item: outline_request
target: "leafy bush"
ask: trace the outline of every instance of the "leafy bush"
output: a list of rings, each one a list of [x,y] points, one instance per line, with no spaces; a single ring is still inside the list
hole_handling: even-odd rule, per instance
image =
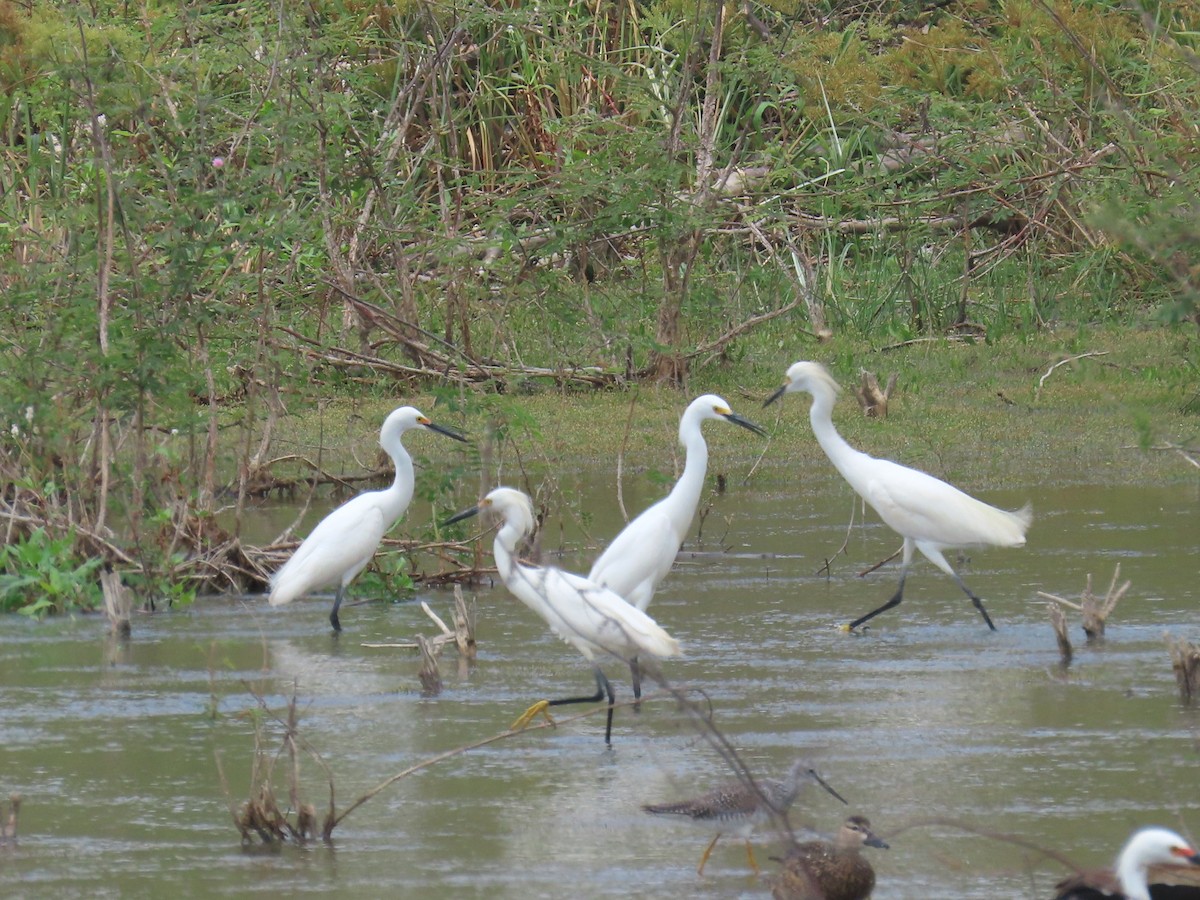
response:
[[[36,617],[48,614],[62,614],[73,611],[91,611],[103,602],[96,571],[104,564],[100,557],[77,562],[74,535],[69,533],[62,537],[50,537],[45,528],[36,528],[24,539],[5,545],[0,551],[0,608]]]

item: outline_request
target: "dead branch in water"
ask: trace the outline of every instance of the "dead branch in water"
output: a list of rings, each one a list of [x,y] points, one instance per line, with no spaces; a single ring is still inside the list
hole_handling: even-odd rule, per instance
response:
[[[1109,589],[1103,598],[1096,597],[1092,589],[1092,577],[1090,573],[1086,576],[1086,586],[1078,604],[1053,594],[1039,591],[1038,596],[1078,611],[1082,612],[1082,625],[1089,643],[1103,640],[1107,618],[1131,585],[1131,581],[1127,580],[1118,589],[1117,582],[1120,572],[1119,562],[1115,568]]]
[[[456,584],[454,588],[455,601],[455,641],[461,657],[470,660],[475,659],[477,651],[475,635],[475,611],[467,605],[461,586]]]
[[[232,818],[245,846],[257,841],[265,845],[276,845],[289,840],[302,844],[316,837],[316,807],[302,800],[300,792],[300,749],[304,750],[324,771],[329,783],[330,809],[326,819],[327,827],[334,813],[334,787],[332,773],[320,755],[299,738],[296,694],[294,689],[288,703],[286,720],[281,719],[269,709],[264,698],[251,688],[251,694],[268,717],[285,728],[281,748],[269,754],[265,747],[262,721],[256,720],[249,798],[239,807],[235,807],[223,767],[220,750],[216,754],[218,775],[227,800]],[[288,785],[289,809],[295,821],[278,805],[273,786],[273,778],[277,761],[285,755],[288,761]]]
[[[378,649],[422,649],[421,643],[423,639],[435,656],[440,653],[442,646],[448,643],[454,643],[463,659],[474,659],[476,654],[476,644],[474,632],[475,618],[474,613],[468,608],[460,585],[455,584],[454,588],[455,600],[455,629],[449,628],[443,619],[437,615],[425,601],[420,602],[421,608],[439,629],[441,633],[431,638],[418,637],[412,641],[402,642],[365,642],[360,646]]]
[[[422,687],[422,697],[429,697],[436,696],[441,693],[442,685],[437,659],[440,649],[440,644],[436,649],[431,641],[423,635],[418,635],[416,641],[421,654],[422,664],[418,674]]]
[[[17,844],[18,818],[23,796],[15,792],[9,795],[9,809],[6,817],[0,807],[0,847]]]
[[[119,575],[110,569],[100,573],[100,580],[106,613],[113,633],[119,637],[128,638],[131,634],[131,616],[134,604],[133,592],[122,581]]]
[[[1070,666],[1073,656],[1073,649],[1067,633],[1066,619],[1061,606],[1052,603],[1049,609],[1050,619],[1055,632],[1061,658],[1061,665],[1064,670]]]
[[[1200,697],[1200,648],[1182,638],[1176,639],[1167,634],[1165,638],[1179,689],[1181,701],[1184,705],[1193,705]]]

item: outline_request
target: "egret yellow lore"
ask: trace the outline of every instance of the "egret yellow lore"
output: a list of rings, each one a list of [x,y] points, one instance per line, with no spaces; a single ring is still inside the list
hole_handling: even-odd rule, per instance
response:
[[[646,610],[658,585],[670,570],[694,518],[702,493],[708,464],[708,448],[700,427],[708,420],[723,420],[740,426],[760,435],[767,434],[764,429],[734,413],[727,402],[719,396],[708,393],[693,400],[681,416],[678,437],[686,452],[684,469],[669,494],[649,507],[627,524],[593,564],[588,576],[593,583],[610,589],[640,610]],[[640,675],[635,658],[631,663],[634,697],[640,697]]]
[[[520,542],[533,531],[535,522],[532,501],[522,491],[500,486],[489,492],[478,504],[451,517],[444,524],[449,525],[491,508],[504,520],[494,539],[493,551],[498,573],[508,590],[548,624],[552,631],[579,651],[592,665],[597,687],[595,695],[538,701],[518,719],[513,728],[524,727],[536,714],[543,713],[551,706],[608,700],[605,742],[610,743],[615,694],[598,661],[612,656],[627,663],[635,657],[658,659],[676,656],[680,654],[680,644],[644,612],[626,602],[622,597],[582,576],[556,568],[525,564],[516,557]]]
[[[394,482],[388,489],[361,493],[334,510],[318,523],[291,557],[270,579],[269,603],[273,606],[282,605],[326,585],[337,583],[337,593],[329,618],[335,633],[341,629],[338,613],[348,586],[370,562],[385,534],[406,510],[413,496],[414,471],[411,457],[402,445],[402,436],[409,430],[426,429],[465,443],[466,438],[451,429],[435,424],[414,407],[403,406],[389,414],[381,427],[379,443],[392,459],[395,470]]]
[[[764,407],[790,392],[804,391],[813,396],[809,420],[818,443],[845,480],[876,511],[885,524],[904,538],[899,587],[885,604],[848,624],[849,631],[900,603],[914,549],[920,550],[924,556],[952,578],[971,600],[991,630],[996,630],[980,599],[956,573],[944,556],[944,550],[969,546],[1021,547],[1033,515],[1029,505],[1015,512],[995,508],[926,473],[883,459],[875,458],[850,446],[833,427],[832,410],[840,387],[821,364],[803,360],[789,367],[784,384],[764,402]]]

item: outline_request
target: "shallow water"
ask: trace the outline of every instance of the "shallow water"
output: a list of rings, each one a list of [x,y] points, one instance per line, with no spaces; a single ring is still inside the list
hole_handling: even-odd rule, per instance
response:
[[[262,598],[201,600],[190,610],[138,618],[131,642],[115,642],[99,618],[0,619],[0,797],[15,789],[24,795],[18,847],[0,849],[5,896],[188,896],[311,893],[353,896],[556,897],[767,896],[736,839],[719,843],[701,879],[694,870],[711,833],[641,813],[640,804],[684,797],[729,778],[728,768],[668,700],[616,710],[612,748],[604,747],[602,714],[523,734],[444,761],[383,791],[338,827],[334,845],[253,854],[240,848],[213,757],[219,751],[235,803],[247,797],[257,689],[277,711],[295,685],[302,735],[333,771],[339,809],[393,773],[439,753],[501,732],[533,699],[589,692],[592,684],[584,661],[498,586],[477,589],[479,659],[460,670],[451,650],[442,657],[443,693],[422,698],[412,651],[363,646],[435,631],[415,602],[353,604],[342,608],[343,635],[330,636],[326,597],[272,611]],[[849,810],[825,794],[805,794],[793,810],[792,823],[831,831],[848,811],[866,814],[893,848],[870,853],[879,877],[875,898],[1043,897],[1065,870],[1028,850],[949,826],[904,827],[936,816],[958,819],[974,830],[1015,834],[1088,865],[1108,862],[1132,828],[1149,822],[1200,829],[1196,797],[1200,712],[1180,706],[1163,631],[1198,641],[1199,488],[1194,480],[1159,488],[1035,482],[977,494],[1009,508],[1033,499],[1036,519],[1025,549],[976,551],[960,571],[984,599],[999,630],[991,634],[957,586],[922,559],[915,565],[903,603],[860,636],[833,627],[876,607],[894,590],[894,564],[860,579],[856,573],[890,554],[900,542],[873,518],[855,526],[828,576],[817,571],[846,538],[852,496],[833,473],[761,471],[748,487],[733,481],[657,595],[650,612],[685,645],[686,657],[665,666],[670,682],[702,688],[711,700],[715,722],[757,774],[779,775],[796,755],[805,754],[851,803]],[[1089,572],[1103,592],[1117,563],[1133,585],[1114,614],[1104,646],[1088,649],[1072,615],[1076,662],[1064,673],[1039,589],[1076,598]],[[597,515],[587,530],[601,541],[618,528],[611,473],[583,473],[567,488]],[[544,548],[564,542],[563,566],[585,571],[591,554],[576,528],[553,525]],[[304,796],[323,811],[329,794],[318,765],[304,760]],[[638,510],[663,490],[628,477],[626,504]],[[779,844],[764,830],[754,843],[765,872]],[[453,613],[448,590],[420,593],[445,618]],[[629,697],[626,672],[607,666],[621,699]],[[268,727],[272,750],[282,731]]]

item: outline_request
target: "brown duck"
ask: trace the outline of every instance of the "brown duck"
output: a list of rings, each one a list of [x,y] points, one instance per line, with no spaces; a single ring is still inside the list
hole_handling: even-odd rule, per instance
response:
[[[867,818],[860,816],[851,816],[845,820],[832,841],[826,839],[796,844],[782,861],[782,870],[772,882],[772,895],[775,900],[864,900],[870,896],[875,883],[875,874],[872,866],[861,852],[863,846],[887,848],[888,844],[874,834]]]

